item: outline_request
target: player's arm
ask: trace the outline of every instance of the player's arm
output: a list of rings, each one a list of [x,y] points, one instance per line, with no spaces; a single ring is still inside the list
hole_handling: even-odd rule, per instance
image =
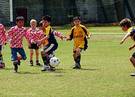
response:
[[[131,33],[130,32],[126,34],[121,41],[120,44],[123,44],[128,37],[130,37]]]
[[[81,28],[84,30],[84,31],[86,35],[86,38],[90,39],[91,35],[92,37],[92,32],[91,34],[85,26]]]
[[[61,32],[53,31],[53,34],[62,40],[65,38],[62,34]]]
[[[44,40],[45,42],[48,38],[48,37],[44,35],[45,36],[41,39],[36,41],[36,42],[38,45],[39,46],[44,43]]]
[[[69,35],[66,36],[66,40],[68,41],[73,39],[73,35],[74,29],[71,29],[71,33],[70,31]]]

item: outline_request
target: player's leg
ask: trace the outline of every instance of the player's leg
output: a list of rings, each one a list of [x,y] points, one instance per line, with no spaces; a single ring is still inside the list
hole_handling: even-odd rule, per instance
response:
[[[33,49],[30,49],[30,65],[33,66],[33,53],[34,55]]]
[[[26,54],[23,48],[19,48],[18,51],[19,55],[20,54],[22,58],[22,60],[26,60],[27,59]]]
[[[54,50],[55,51],[56,50],[58,46],[53,44],[49,44],[48,46],[44,47],[44,49],[41,53],[42,58],[44,61],[43,60],[44,64],[42,72],[43,71],[45,71],[47,67],[47,71],[49,67],[49,70],[53,70],[53,67],[52,69],[49,63],[49,61]]]
[[[36,56],[36,65],[40,65],[38,66],[42,65],[39,63],[39,50],[37,49],[35,50]]]
[[[44,71],[49,70],[50,66],[49,68],[49,56],[46,52],[45,54],[45,51],[41,51],[41,56],[44,64],[43,65],[42,71]]]
[[[75,63],[75,67],[72,68],[74,69],[80,69],[81,67],[80,63],[81,57],[81,50],[82,49],[78,48],[73,51],[73,55]]]
[[[18,67],[17,54],[17,48],[11,48],[11,58],[13,62],[14,70],[16,72],[18,72]]]
[[[0,64],[4,63],[3,62],[2,50],[2,45],[0,45]]]
[[[132,58],[131,56],[130,61],[133,65],[135,68],[135,53],[133,53]],[[135,76],[135,73],[131,73],[131,76]]]
[[[4,68],[5,67],[5,63],[3,62],[2,49],[2,45],[0,45],[0,62],[1,68]]]

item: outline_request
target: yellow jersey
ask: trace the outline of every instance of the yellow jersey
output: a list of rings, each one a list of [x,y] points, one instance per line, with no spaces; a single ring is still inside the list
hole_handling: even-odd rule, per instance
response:
[[[78,26],[74,26],[71,30],[71,32],[69,36],[71,37],[69,38],[74,40],[74,49],[79,48],[87,49],[87,41],[86,36],[89,36],[90,33],[88,32],[86,27],[84,25],[80,25]]]
[[[43,33],[44,31],[44,35],[49,36],[50,31],[52,31],[52,27],[50,25],[48,26],[45,28],[44,27]],[[49,43],[48,40],[45,40],[43,43],[43,45],[47,45]]]

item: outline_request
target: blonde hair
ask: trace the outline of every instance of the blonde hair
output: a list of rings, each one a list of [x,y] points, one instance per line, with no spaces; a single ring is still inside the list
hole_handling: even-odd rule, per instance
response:
[[[35,22],[37,25],[37,21],[35,19],[31,19],[30,24],[33,22]]]

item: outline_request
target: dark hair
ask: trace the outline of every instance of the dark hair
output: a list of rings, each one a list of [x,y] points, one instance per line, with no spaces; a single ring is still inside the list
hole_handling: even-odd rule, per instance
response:
[[[39,23],[39,27],[42,27],[43,23],[43,21],[40,21]]]
[[[20,16],[16,17],[16,19],[17,23],[19,20],[24,20],[24,17],[23,16]]]
[[[77,20],[81,20],[82,19],[78,16],[77,16],[73,18],[73,21]]]
[[[132,22],[129,18],[125,18],[121,20],[119,24],[122,28],[123,27],[125,26],[129,28],[132,26]]]
[[[47,15],[45,16],[44,17],[43,15],[42,20],[47,20],[45,21],[51,22],[51,16]]]

